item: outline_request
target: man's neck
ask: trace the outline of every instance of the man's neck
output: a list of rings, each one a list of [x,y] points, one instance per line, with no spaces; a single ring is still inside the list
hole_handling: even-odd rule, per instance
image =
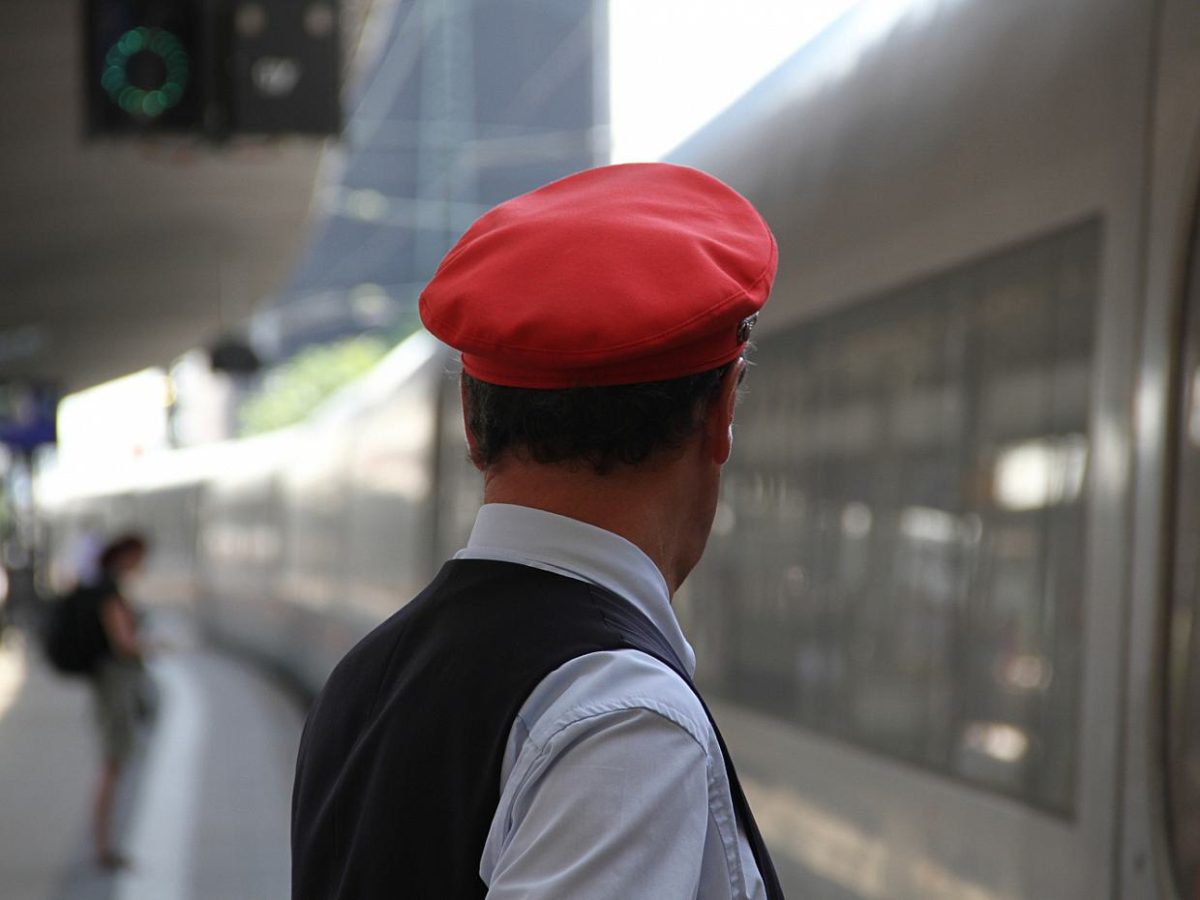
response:
[[[576,468],[505,461],[485,472],[484,503],[506,503],[539,509],[578,520],[615,533],[639,547],[659,568],[672,596],[694,563],[691,557],[688,529],[681,527],[675,480],[668,467],[621,471],[603,476]]]

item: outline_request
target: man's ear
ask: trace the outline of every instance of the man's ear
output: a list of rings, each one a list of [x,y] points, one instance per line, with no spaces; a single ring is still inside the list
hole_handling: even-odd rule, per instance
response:
[[[729,368],[723,377],[716,396],[710,404],[706,413],[705,430],[712,461],[718,465],[724,465],[731,455],[733,442],[733,421],[737,398],[738,387],[746,369],[746,361],[740,357]]]
[[[469,457],[472,463],[478,470],[483,471],[483,467],[478,463],[477,442],[468,424],[469,419],[468,400],[465,382],[460,378],[460,394],[463,417],[463,424],[464,432],[468,448]]]

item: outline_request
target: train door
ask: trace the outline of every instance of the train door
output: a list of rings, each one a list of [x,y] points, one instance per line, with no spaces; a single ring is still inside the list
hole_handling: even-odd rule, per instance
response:
[[[1164,765],[1164,813],[1170,873],[1179,895],[1190,900],[1200,897],[1200,252],[1193,251],[1182,321],[1182,338],[1177,371],[1177,407],[1170,450],[1174,455],[1167,519],[1168,535],[1166,575],[1166,639],[1164,644],[1162,761]]]
[[[1146,226],[1146,278],[1135,436],[1137,488],[1132,531],[1134,546],[1128,652],[1119,897],[1200,899],[1200,92],[1200,6],[1186,0],[1167,0],[1159,5],[1158,44]]]

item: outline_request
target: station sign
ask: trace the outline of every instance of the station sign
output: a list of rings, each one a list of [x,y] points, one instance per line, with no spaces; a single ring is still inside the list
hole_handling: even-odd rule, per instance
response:
[[[18,451],[31,451],[40,446],[57,443],[57,409],[60,396],[58,390],[51,385],[14,382],[0,382],[0,443]]]

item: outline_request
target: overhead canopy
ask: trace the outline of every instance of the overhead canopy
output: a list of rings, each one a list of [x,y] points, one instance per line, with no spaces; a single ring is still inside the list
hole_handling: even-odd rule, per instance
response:
[[[71,391],[150,365],[169,363],[178,353],[211,340],[221,329],[244,319],[255,303],[279,285],[299,246],[323,143],[312,139],[287,139],[268,144],[205,147],[180,137],[153,141],[88,139],[84,135],[80,80],[82,15],[79,0],[6,0],[0,32],[0,318],[0,381],[17,378],[54,381]]]

